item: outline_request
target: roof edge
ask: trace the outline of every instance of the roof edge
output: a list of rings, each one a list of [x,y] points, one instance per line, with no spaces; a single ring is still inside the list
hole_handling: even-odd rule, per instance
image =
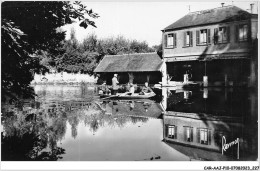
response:
[[[138,55],[152,54],[156,54],[159,55],[155,52],[151,52],[149,53],[136,53],[124,54],[110,55],[105,55],[105,57],[119,56],[125,56]]]

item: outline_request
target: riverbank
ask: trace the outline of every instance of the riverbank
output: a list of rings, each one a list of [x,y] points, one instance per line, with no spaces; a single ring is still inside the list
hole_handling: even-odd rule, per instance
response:
[[[53,72],[54,73],[39,74],[35,74],[34,76],[34,80],[30,83],[33,85],[38,85],[36,84],[43,85],[59,85],[74,84],[78,85],[83,84],[94,84],[97,82],[97,78],[94,77],[87,74],[75,73],[71,73],[63,72],[59,73]]]

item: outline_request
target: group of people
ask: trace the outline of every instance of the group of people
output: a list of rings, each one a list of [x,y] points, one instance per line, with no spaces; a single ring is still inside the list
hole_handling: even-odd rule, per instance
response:
[[[109,94],[116,95],[118,92],[119,86],[119,82],[117,78],[118,74],[114,74],[114,77],[112,79],[112,91],[109,90],[107,86],[105,80],[101,86],[101,90],[103,94],[107,94],[111,95]],[[146,93],[150,93],[154,91],[148,86],[148,82],[145,82],[145,86],[143,87],[142,88],[140,93],[138,94],[143,95]],[[133,95],[135,92],[135,88],[133,84],[134,83],[128,83],[127,90],[126,94],[127,93],[129,95]],[[101,92],[100,93],[101,95]]]

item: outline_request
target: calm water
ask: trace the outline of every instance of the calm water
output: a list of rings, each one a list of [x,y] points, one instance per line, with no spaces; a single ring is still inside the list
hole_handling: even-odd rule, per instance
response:
[[[2,122],[1,126],[2,142],[2,160],[54,160],[77,161],[117,161],[121,160],[128,161],[160,160],[167,161],[213,160],[237,160],[237,147],[231,147],[222,156],[220,139],[225,135],[227,142],[240,138],[239,160],[256,160],[257,156],[257,99],[254,94],[244,90],[228,89],[204,89],[188,91],[184,90],[156,89],[157,98],[150,100],[101,100],[96,94],[96,88],[91,86],[68,86],[38,85],[33,88],[38,96],[33,100],[26,100],[22,103],[14,105],[2,105]],[[187,125],[193,130],[188,133],[192,138],[187,141]],[[209,129],[208,134],[203,134],[194,130]],[[175,126],[174,132],[169,133],[169,126]]]

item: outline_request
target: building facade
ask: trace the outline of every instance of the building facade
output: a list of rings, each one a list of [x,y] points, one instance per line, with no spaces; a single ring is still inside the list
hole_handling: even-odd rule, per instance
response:
[[[198,82],[205,86],[240,86],[247,85],[251,80],[256,84],[257,72],[257,46],[256,46],[258,30],[258,14],[252,14],[235,6],[225,6],[218,8],[212,9],[189,13],[169,26],[162,30],[163,42],[163,56],[164,62],[162,84],[166,84],[170,81],[183,81],[185,73],[190,81]]]

